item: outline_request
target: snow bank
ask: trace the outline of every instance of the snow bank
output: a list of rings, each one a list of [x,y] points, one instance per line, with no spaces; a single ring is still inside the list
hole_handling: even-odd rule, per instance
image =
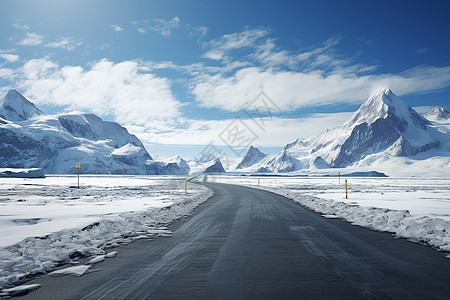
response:
[[[437,218],[412,216],[409,211],[390,210],[385,208],[365,207],[332,200],[318,198],[313,196],[294,193],[292,191],[280,189],[269,189],[268,190],[292,199],[297,202],[315,211],[325,215],[333,215],[351,223],[357,225],[375,230],[395,233],[398,236],[417,242],[423,242],[444,251],[450,251],[450,222]]]
[[[44,172],[43,169],[37,168],[26,169],[6,168],[0,168],[0,178],[2,177],[15,178],[45,178]]]
[[[157,203],[141,211],[126,211],[122,213],[101,215],[97,221],[81,228],[66,229],[40,236],[35,235],[27,238],[18,243],[0,249],[0,290],[22,282],[30,275],[50,272],[58,265],[77,262],[80,257],[97,256],[113,257],[117,252],[105,253],[105,249],[132,242],[133,240],[158,236],[170,236],[170,231],[165,227],[160,227],[188,215],[199,205],[213,195],[212,191],[202,186],[191,184],[187,195],[184,195],[184,181],[182,193],[175,183],[167,179],[146,180],[147,184],[160,180],[165,184],[158,186],[152,186],[155,195],[162,193],[170,195],[171,201],[166,200],[162,201],[164,206]],[[87,189],[93,197],[96,192],[99,197],[104,197],[105,190],[100,193],[92,186]],[[130,186],[128,190],[134,190],[147,196],[149,192]],[[126,188],[112,187],[111,189],[118,195]],[[91,181],[98,180],[104,182],[109,177],[96,177]],[[108,201],[114,205],[115,198],[111,197]],[[78,201],[83,202],[79,198],[66,201]],[[21,187],[20,192],[30,187]],[[130,205],[136,199],[130,198]],[[60,188],[63,194],[68,191]],[[172,187],[172,192],[168,191],[168,187]],[[52,184],[58,182],[54,178]],[[47,201],[53,201],[50,196]],[[99,261],[94,259],[91,263]],[[30,227],[35,225],[26,224]],[[74,202],[67,205],[72,206]],[[90,216],[86,216],[88,220]]]
[[[214,176],[212,180],[226,183],[237,184],[258,188],[279,194],[295,201],[323,215],[328,218],[337,217],[354,224],[375,230],[394,233],[396,236],[408,239],[415,242],[425,243],[440,250],[450,252],[450,197],[448,180],[430,180],[407,178],[400,179],[384,178],[380,179],[360,178],[351,178],[352,187],[349,199],[342,199],[344,191],[341,185],[332,184],[330,180],[337,181],[336,179],[324,178],[274,178],[268,179],[260,177],[260,185],[255,184],[258,177],[252,178]],[[339,193],[330,193],[338,189]],[[396,207],[408,209],[391,209]]]

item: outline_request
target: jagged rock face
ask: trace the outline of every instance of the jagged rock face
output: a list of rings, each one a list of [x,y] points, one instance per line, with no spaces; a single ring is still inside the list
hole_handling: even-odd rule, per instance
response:
[[[236,169],[240,169],[250,167],[252,166],[266,157],[266,154],[262,153],[259,149],[252,146],[251,145],[247,153],[241,161],[236,168]]]
[[[43,112],[36,108],[34,104],[30,102],[18,92],[15,90],[10,90],[0,101],[0,117],[7,120],[15,122],[27,120],[35,116],[43,115]]]
[[[219,158],[216,158],[211,165],[204,170],[203,173],[221,173],[225,172],[225,169],[224,169],[222,164]]]
[[[137,137],[129,133],[127,129],[114,122],[107,122],[92,114],[71,113],[54,116],[46,115],[16,91],[12,90],[8,92],[4,98],[0,100],[0,113],[2,113],[0,125],[0,167],[29,168],[42,168],[48,174],[73,174],[77,172],[76,163],[81,163],[81,172],[95,174],[122,174],[125,169],[125,174],[168,175],[189,173],[189,166],[181,158],[177,161],[167,163],[153,161],[141,142]]]
[[[313,163],[313,164],[317,169],[321,169],[328,168],[331,166],[320,156],[317,156],[319,157],[316,157]]]
[[[345,141],[341,147],[339,154],[332,164],[335,167],[344,167],[349,165],[376,151],[385,150],[400,138],[402,130],[404,130],[406,126],[404,122],[399,121],[395,116],[389,116],[385,119],[379,119],[371,124],[363,123],[356,126],[353,130],[349,138]]]

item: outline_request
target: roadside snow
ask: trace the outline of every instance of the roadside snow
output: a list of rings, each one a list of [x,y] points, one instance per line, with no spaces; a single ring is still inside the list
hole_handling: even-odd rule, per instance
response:
[[[91,266],[89,265],[81,265],[79,266],[75,266],[57,270],[50,273],[49,275],[53,276],[70,275],[79,277],[83,275]]]
[[[266,190],[285,196],[329,218],[338,217],[353,224],[381,231],[392,232],[398,236],[417,242],[423,242],[444,251],[450,251],[450,179],[398,178],[356,178],[348,177],[339,179],[338,177],[300,177],[208,176],[208,180],[233,184],[243,185]],[[348,179],[349,195],[348,200],[345,197],[344,179]]]
[[[212,191],[202,186],[188,183],[188,195],[184,191],[184,177],[172,176],[84,176],[80,179],[82,188],[76,188],[77,180],[75,176],[50,176],[44,179],[0,178],[0,278],[0,290],[21,282],[29,275],[49,272],[62,263],[76,262],[81,257],[97,256],[114,257],[118,252],[104,253],[106,249],[138,239],[159,236],[170,236],[171,232],[164,226],[191,213],[193,209],[213,195]],[[94,258],[90,263],[95,263],[101,258]]]
[[[0,296],[18,296],[26,294],[37,289],[42,285],[39,284],[32,284],[28,285],[23,285],[17,286],[12,288],[4,289],[0,292]]]

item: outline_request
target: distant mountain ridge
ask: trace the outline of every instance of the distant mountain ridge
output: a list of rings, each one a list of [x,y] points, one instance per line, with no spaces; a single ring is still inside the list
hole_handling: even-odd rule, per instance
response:
[[[435,106],[429,111],[423,116],[429,120],[446,120],[450,118],[450,113],[447,109],[443,107]]]
[[[359,164],[364,161],[365,166],[369,166],[382,157],[384,161],[394,157],[413,157],[419,154],[434,151],[450,156],[450,151],[447,155],[449,136],[435,128],[431,122],[420,115],[412,108],[399,98],[390,89],[382,89],[371,96],[353,115],[350,119],[341,126],[326,131],[317,136],[304,140],[300,138],[286,145],[282,151],[277,154],[266,156],[258,160],[254,159],[251,166],[247,163],[244,171],[271,172],[291,172],[301,170],[308,170],[328,168],[343,168]],[[242,162],[248,162],[249,158],[245,157]]]
[[[141,174],[154,175],[189,174],[189,166],[182,158],[169,162],[160,162],[153,160],[137,137],[129,133],[127,129],[114,122],[104,121],[96,115],[76,112],[54,115],[46,115],[32,103],[15,90],[10,90],[0,101],[0,167],[27,168],[42,168],[48,174],[57,174],[76,173],[76,163],[81,163],[81,169],[82,173],[103,174]]]

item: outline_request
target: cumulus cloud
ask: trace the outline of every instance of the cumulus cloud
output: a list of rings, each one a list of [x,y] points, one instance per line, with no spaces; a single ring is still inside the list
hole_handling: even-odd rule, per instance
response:
[[[71,51],[76,47],[81,45],[81,42],[77,42],[70,38],[66,37],[62,38],[60,38],[60,39],[54,42],[51,42],[45,45],[45,47],[54,48],[62,48],[66,50]]]
[[[28,32],[26,33],[27,37],[18,42],[17,44],[23,46],[34,46],[42,44],[43,40],[43,36],[40,35],[36,33],[32,33]]]
[[[101,116],[113,116],[114,120],[126,125],[144,125],[150,128],[162,120],[166,122],[178,117],[180,104],[171,92],[169,79],[158,77],[150,73],[137,61],[126,61],[115,63],[105,59],[92,63],[86,68],[79,66],[62,66],[48,59],[32,59],[24,64],[18,71],[18,77],[16,81],[19,89],[24,91],[24,94],[39,105],[48,104],[64,107],[69,110],[89,111]]]
[[[118,32],[119,31],[123,31],[123,28],[117,25],[114,25],[114,24],[110,26],[113,30]]]

